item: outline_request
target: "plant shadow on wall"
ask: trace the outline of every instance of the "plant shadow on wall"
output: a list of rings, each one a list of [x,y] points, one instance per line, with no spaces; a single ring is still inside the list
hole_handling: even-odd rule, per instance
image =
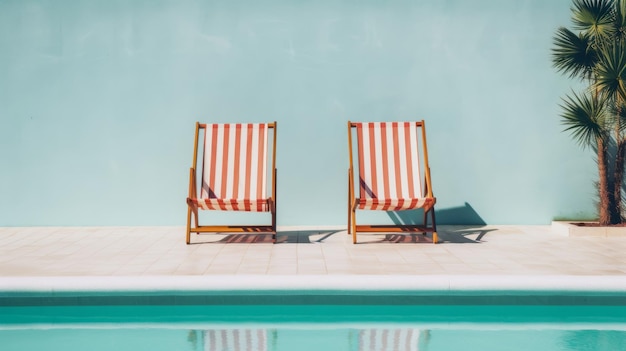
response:
[[[573,31],[563,26],[556,31],[552,53],[553,65],[559,72],[580,80],[588,86],[580,93],[572,92],[563,99],[561,117],[566,129],[581,146],[595,149],[598,173],[598,179],[596,184],[598,196],[598,224],[604,226],[624,223],[623,213],[624,169],[626,153],[626,0],[574,0],[572,8]]]
[[[486,223],[470,204],[466,202],[462,206],[452,207],[435,211],[438,228],[438,233],[440,238],[439,242],[460,243],[480,243],[488,233],[496,229],[492,229],[484,228]],[[395,225],[419,225],[423,223],[423,210],[405,210],[407,211],[386,212]]]

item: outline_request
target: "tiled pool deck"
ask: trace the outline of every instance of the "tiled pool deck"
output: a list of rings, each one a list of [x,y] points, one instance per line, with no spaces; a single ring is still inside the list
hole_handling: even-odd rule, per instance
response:
[[[29,286],[34,288],[48,284],[79,284],[85,288],[110,284],[135,284],[158,281],[166,285],[168,280],[189,285],[222,283],[240,286],[269,283],[278,285],[308,286],[316,281],[336,287],[347,286],[358,287],[359,282],[374,287],[386,281],[397,285],[430,282],[432,286],[443,283],[450,285],[450,277],[462,277],[467,284],[478,284],[486,288],[495,281],[505,285],[518,284],[559,287],[568,287],[571,282],[582,286],[610,281],[613,290],[626,291],[626,236],[606,237],[570,237],[561,235],[549,226],[440,226],[440,244],[434,246],[428,237],[419,235],[403,237],[368,234],[359,235],[359,244],[353,245],[345,230],[340,228],[280,228],[277,245],[269,242],[270,238],[262,235],[240,235],[192,234],[192,245],[185,245],[184,227],[32,227],[28,228],[0,227],[0,290]]]

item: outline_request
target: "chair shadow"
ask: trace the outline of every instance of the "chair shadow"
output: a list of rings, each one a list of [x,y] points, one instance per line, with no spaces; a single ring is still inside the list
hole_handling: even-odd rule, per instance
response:
[[[432,236],[421,234],[423,233],[366,233],[363,235],[359,236],[359,245],[376,244],[384,243],[403,244],[428,243],[432,244]],[[375,237],[379,237],[384,234],[384,237],[377,239],[372,239]]]
[[[484,242],[484,237],[490,232],[498,230],[494,228],[487,228],[483,226],[459,226],[455,225],[453,226],[440,226],[441,230],[438,232],[439,236],[439,242],[447,243],[478,244]]]
[[[483,226],[441,225],[438,229],[439,244],[444,243],[478,244],[484,241],[485,236],[496,229]],[[272,244],[272,234],[266,233],[201,233],[197,235],[202,241],[193,241],[191,245],[204,244]],[[346,235],[345,230],[295,230],[293,231],[279,231],[276,235],[276,244],[306,244],[323,243],[337,234]],[[421,233],[365,233],[359,237],[359,245],[387,243],[396,244],[414,244],[418,243],[432,244],[432,236],[429,232],[426,236]]]
[[[272,243],[272,233],[201,233],[197,235],[208,241],[193,242],[193,244],[235,244],[239,243],[246,244],[253,244]],[[334,230],[302,230],[300,231],[278,231],[276,234],[276,244],[313,243],[320,243],[324,241],[340,231]],[[218,237],[217,240],[210,240],[211,236]]]
[[[342,231],[336,230],[303,230],[301,231],[282,231],[277,233],[277,238],[276,243],[321,243],[333,236]]]
[[[443,225],[438,227],[438,244],[446,243],[469,244],[478,244],[482,243],[484,238],[488,233],[497,230],[493,228],[486,228],[482,226],[478,227],[474,226],[449,226]],[[358,244],[378,244],[382,243],[407,244],[413,244],[420,243],[433,244],[431,233],[425,235],[421,233],[368,233],[358,238],[365,238],[370,234],[372,237],[364,241],[360,239]],[[382,234],[385,237],[378,239]],[[378,237],[373,239],[373,235]]]
[[[496,229],[485,229],[486,223],[476,211],[467,201],[461,206],[450,207],[436,210],[436,214],[438,226],[438,243],[480,243],[485,235],[489,232]],[[432,243],[432,234],[423,235],[422,233],[388,233],[383,239],[365,242],[362,243],[381,243],[385,242],[396,243]],[[392,211],[386,213],[395,225],[423,225],[423,210],[422,209],[411,210],[392,212]]]

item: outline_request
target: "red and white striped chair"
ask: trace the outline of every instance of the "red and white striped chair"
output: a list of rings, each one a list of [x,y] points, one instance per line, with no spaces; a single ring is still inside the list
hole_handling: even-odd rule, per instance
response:
[[[349,157],[350,158],[348,199],[348,234],[353,234],[353,242],[357,243],[357,232],[433,232],[433,242],[437,243],[437,237],[434,206],[436,201],[432,190],[424,121],[414,122],[348,123]],[[394,211],[411,210],[419,208],[423,209],[423,224],[377,225],[356,225],[356,210],[373,210]],[[353,134],[355,134],[358,159],[358,169],[353,168]],[[355,172],[358,180],[359,198],[355,197]],[[431,225],[428,226],[427,214],[431,215]],[[425,187],[421,183],[422,176],[425,180]]]
[[[276,122],[263,124],[204,124],[196,123],[193,162],[190,172],[189,195],[187,199],[188,208],[186,242],[190,244],[190,233],[210,232],[271,233],[274,243],[276,235]],[[271,212],[271,225],[198,225],[198,210],[212,210],[266,212]],[[198,149],[199,143],[201,148],[202,167],[199,179],[196,173],[198,162]],[[267,191],[268,167],[271,167],[271,192]],[[272,151],[268,152],[268,136],[272,128]],[[201,183],[200,192],[197,191],[198,179]],[[203,133],[203,141],[199,142],[201,129]],[[271,154],[271,165],[268,161],[268,154]],[[193,214],[195,226],[191,226]]]

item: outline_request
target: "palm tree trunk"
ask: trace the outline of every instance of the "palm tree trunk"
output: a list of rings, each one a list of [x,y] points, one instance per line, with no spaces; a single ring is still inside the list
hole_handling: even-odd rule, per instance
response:
[[[624,166],[626,147],[626,140],[622,139],[617,142],[614,176],[613,181],[613,206],[610,207],[610,220],[611,224],[618,224],[622,222],[621,212],[622,214],[622,189],[624,177]]]
[[[598,151],[597,149],[597,158],[599,177],[598,183],[599,197],[599,225],[609,225],[611,220],[610,213],[611,198],[613,198],[613,194],[609,190],[607,163],[607,146],[605,140],[600,137],[597,140]]]
[[[622,188],[624,181],[624,167],[626,148],[626,140],[622,134],[621,121],[620,117],[622,113],[623,103],[619,96],[616,100],[616,130],[615,129],[617,147],[616,148],[615,167],[614,171],[613,188],[614,206],[611,215],[611,222],[615,224],[622,223]]]

